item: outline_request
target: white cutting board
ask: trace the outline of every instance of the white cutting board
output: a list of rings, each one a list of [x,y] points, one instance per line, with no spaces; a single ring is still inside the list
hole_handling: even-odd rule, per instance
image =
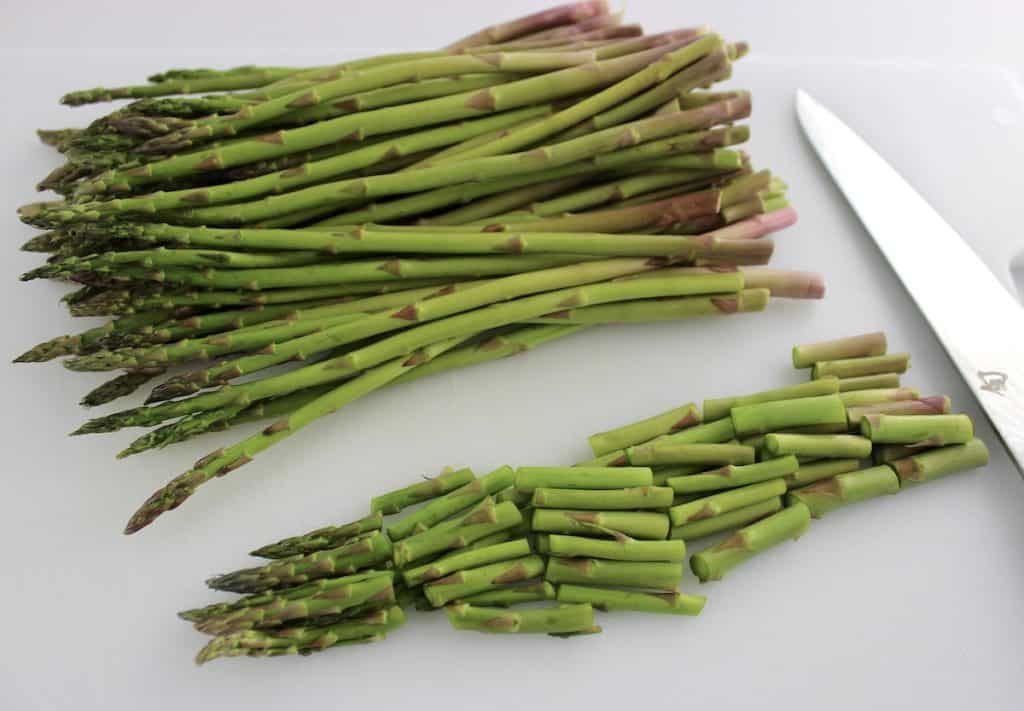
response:
[[[1017,212],[1024,104],[1011,81],[995,69],[878,63],[844,64],[749,59],[738,67],[736,85],[755,90],[753,155],[787,180],[802,221],[779,237],[775,266],[822,270],[829,285],[825,302],[775,302],[765,314],[687,323],[608,327],[556,343],[522,357],[380,393],[275,448],[227,479],[210,483],[182,508],[131,539],[118,533],[130,513],[151,491],[207,450],[235,440],[236,432],[115,463],[111,456],[136,433],[73,439],[61,437],[83,420],[75,400],[100,379],[64,372],[57,364],[0,368],[4,406],[0,409],[4,470],[0,534],[7,543],[0,605],[7,611],[0,663],[0,706],[11,709],[352,708],[407,709],[462,708],[714,708],[863,709],[867,708],[1012,709],[1024,695],[1018,650],[1024,635],[1024,515],[1024,486],[923,320],[802,139],[791,108],[793,90],[800,85],[845,118],[913,181],[1009,285],[1009,259],[1021,248]],[[275,538],[360,515],[372,495],[453,463],[486,471],[500,464],[568,463],[586,457],[585,435],[685,402],[778,386],[802,379],[787,364],[790,345],[877,329],[887,330],[893,350],[911,350],[915,365],[905,381],[929,393],[945,393],[974,418],[993,455],[989,468],[832,514],[797,543],[784,545],[738,569],[724,581],[700,587],[688,573],[682,588],[709,595],[705,613],[694,620],[627,614],[601,615],[605,634],[576,640],[489,637],[451,631],[442,614],[418,614],[383,644],[328,652],[308,659],[227,660],[197,670],[190,659],[204,639],[173,616],[176,610],[220,599],[202,586],[204,576],[249,564],[245,551]],[[32,232],[12,219],[14,206],[34,198],[29,184],[57,164],[49,149],[35,143],[30,129],[80,122],[89,110],[71,112],[54,104],[61,91],[104,81],[111,84],[182,62],[224,64],[230,57],[157,51],[135,54],[10,54],[4,86],[18,97],[0,116],[7,153],[0,169],[0,209],[8,232],[7,277],[0,282],[6,309],[0,351],[12,356],[44,338],[82,327],[58,310],[54,286],[12,281],[36,260],[12,250]],[[316,62],[315,56],[281,53],[266,61]]]

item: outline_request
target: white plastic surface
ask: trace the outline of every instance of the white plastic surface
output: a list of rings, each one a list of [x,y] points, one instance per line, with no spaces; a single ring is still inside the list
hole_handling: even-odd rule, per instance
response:
[[[237,438],[236,431],[115,463],[112,455],[137,433],[63,439],[86,416],[74,402],[102,377],[68,373],[56,364],[0,367],[3,493],[0,497],[0,540],[5,541],[0,606],[5,611],[0,660],[0,707],[7,709],[321,709],[584,708],[949,709],[1015,709],[1024,697],[1019,650],[1024,634],[1024,487],[931,333],[799,134],[792,110],[792,91],[801,85],[835,110],[903,172],[1009,284],[1008,262],[1021,243],[1017,228],[1024,105],[1007,76],[995,70],[906,63],[773,60],[755,56],[738,66],[735,84],[755,91],[753,156],[786,179],[802,221],[778,238],[777,266],[819,269],[828,277],[828,298],[821,302],[775,302],[767,314],[676,324],[607,327],[546,346],[529,355],[379,393],[294,437],[226,479],[211,482],[184,506],[131,539],[119,534],[125,519],[151,491],[203,453]],[[605,634],[572,640],[492,637],[451,631],[442,613],[418,614],[383,644],[332,651],[306,659],[227,660],[196,670],[191,659],[204,638],[174,616],[177,610],[222,598],[204,589],[203,577],[250,563],[244,552],[263,542],[362,514],[371,496],[452,463],[485,471],[500,464],[569,463],[586,457],[586,435],[689,401],[794,383],[806,376],[788,365],[791,344],[879,329],[889,332],[892,350],[911,350],[914,364],[905,381],[930,394],[943,393],[978,420],[978,435],[994,446],[990,467],[828,515],[802,539],[761,556],[717,583],[699,586],[688,572],[682,588],[709,596],[705,614],[695,619],[624,614],[600,615]],[[54,99],[67,88],[132,80],[183,59],[170,49],[137,54],[34,53],[6,68],[5,93],[18,92],[0,115],[6,158],[0,169],[0,208],[7,234],[0,351],[10,356],[47,337],[83,326],[58,310],[56,286],[13,281],[35,258],[12,250],[31,233],[11,216],[16,205],[34,198],[29,184],[56,164],[50,149],[35,142],[31,129],[83,121],[90,111],[61,109]],[[307,53],[275,52],[267,61],[316,61]],[[189,61],[223,64],[226,59],[193,54]]]

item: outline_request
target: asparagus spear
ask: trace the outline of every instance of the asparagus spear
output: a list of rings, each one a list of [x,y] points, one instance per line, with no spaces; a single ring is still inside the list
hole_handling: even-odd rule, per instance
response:
[[[764,437],[764,450],[774,456],[794,455],[813,458],[830,458],[841,459],[845,458],[862,459],[870,457],[872,448],[872,441],[863,437],[848,435],[809,435],[773,433]]]
[[[700,614],[706,601],[704,597],[677,592],[661,593],[634,591],[625,591],[599,587],[563,584],[558,587],[558,601],[566,603],[588,603],[597,609],[605,611],[626,610],[631,611],[694,616]]]
[[[290,626],[268,630],[251,630],[212,639],[197,655],[196,662],[201,664],[221,656],[277,656],[289,654],[308,654],[339,645],[377,641],[384,638],[385,634],[405,622],[405,616],[400,607],[394,606],[382,610],[371,612],[362,617],[343,621],[327,626],[294,627]]]
[[[444,577],[425,584],[424,593],[434,607],[440,607],[451,601],[494,590],[505,584],[518,583],[539,576],[544,570],[544,560],[538,555],[528,555],[523,557],[459,571]]]
[[[758,434],[797,427],[818,426],[833,428],[837,431],[845,431],[847,424],[847,414],[841,398],[836,394],[819,396],[738,406],[731,409],[731,418],[737,435]]]
[[[251,461],[254,455],[322,416],[328,414],[397,378],[403,372],[431,359],[457,345],[459,338],[436,343],[433,347],[418,351],[407,357],[399,358],[374,368],[310,402],[257,434],[229,448],[217,451],[196,463],[196,467],[178,476],[147,499],[130,519],[125,529],[126,533],[133,533],[148,525],[164,512],[179,507],[202,484],[217,476],[223,476]]]
[[[786,484],[778,479],[765,482],[747,485],[680,504],[669,509],[669,516],[674,527],[724,514],[786,493]]]
[[[251,552],[253,556],[275,559],[285,558],[338,547],[346,541],[362,534],[381,529],[383,524],[383,514],[378,511],[362,519],[346,524],[321,528],[299,536],[289,537],[261,547]]]
[[[792,352],[793,364],[795,368],[809,368],[823,361],[864,358],[880,356],[886,353],[887,346],[886,337],[883,332],[876,332],[856,336],[818,343],[794,346]]]
[[[435,477],[374,497],[371,501],[371,511],[387,514],[395,514],[410,506],[439,497],[474,480],[475,476],[471,470],[467,468],[457,470],[447,469]]]
[[[800,464],[794,455],[786,455],[778,458],[741,466],[729,465],[708,472],[683,476],[671,477],[666,481],[676,494],[688,494],[740,487],[784,477],[796,473]]]
[[[906,353],[893,354],[815,362],[812,371],[812,378],[816,379],[830,375],[842,378],[846,378],[896,372],[901,374],[909,368],[910,355]]]
[[[615,489],[652,486],[652,474],[650,468],[640,467],[617,467],[613,468],[591,467],[517,467],[514,484],[518,491],[532,493],[538,488],[573,489]]]
[[[972,439],[963,444],[943,447],[913,455],[891,462],[891,466],[898,476],[901,487],[928,482],[947,474],[983,466],[988,463],[989,454],[984,442],[978,439]]]
[[[840,392],[848,392],[866,389],[887,388],[900,388],[900,373],[882,373],[882,374],[844,378],[839,379]]]
[[[691,292],[696,282],[652,279],[618,283],[603,283],[552,291],[536,297],[528,297],[428,323],[305,368],[241,385],[228,385],[215,392],[201,395],[185,400],[119,413],[94,420],[80,428],[79,433],[109,431],[125,426],[141,426],[157,424],[168,419],[237,402],[246,403],[292,392],[301,388],[338,380],[377,366],[381,363],[446,339],[458,339],[444,350],[487,327],[496,327],[538,316],[562,307],[584,303],[602,303],[626,297],[657,296]],[[342,328],[350,340],[373,335],[376,329],[395,328],[448,306],[456,294],[403,308],[397,317],[367,317]],[[318,350],[280,347],[271,355],[257,356],[261,368],[286,360],[297,352],[309,355]],[[344,342],[329,329],[306,339],[326,340],[329,346],[336,347]],[[464,292],[471,299],[487,295],[487,286]],[[588,270],[546,275],[555,278],[594,273]],[[401,374],[401,360],[395,360],[395,368],[386,371],[391,379]],[[525,279],[525,284],[537,284],[537,279]],[[414,367],[421,359],[413,359],[409,365]],[[630,267],[628,263],[608,266]],[[248,371],[238,368],[237,376]],[[462,298],[455,303],[466,303]]]
[[[449,606],[447,610],[449,619],[453,627],[458,630],[469,630],[490,633],[543,633],[557,635],[593,629],[593,608],[588,604],[575,604],[537,610],[519,611],[515,612],[494,610],[490,608],[474,606],[464,603]]]
[[[973,425],[968,415],[952,415],[898,416],[869,414],[861,418],[860,425],[861,433],[873,442],[888,444],[906,444],[920,446],[943,446],[953,444],[964,444],[973,439]]]
[[[654,416],[611,430],[592,435],[587,439],[596,458],[611,452],[646,442],[656,437],[690,427],[701,422],[700,412],[695,404],[689,403],[669,410]]]
[[[645,299],[633,301],[614,302],[609,304],[561,310],[530,320],[532,323],[595,325],[593,324],[647,322],[684,319],[699,316],[722,315],[762,311],[767,306],[769,297],[766,289],[745,289],[733,294],[723,294],[712,296],[694,296],[674,298]]]
[[[679,444],[666,438],[643,445],[631,447],[626,450],[626,455],[633,466],[692,465],[705,465],[709,466],[737,464],[750,464],[754,462],[755,453],[752,447],[735,444]]]
[[[613,511],[606,512],[542,509],[538,508],[533,511],[531,523],[533,531],[569,534],[582,536],[613,537],[624,535],[637,539],[654,540],[664,539],[669,530],[669,519],[665,514],[651,512]]]
[[[894,388],[869,388],[840,392],[840,397],[844,403],[848,407],[888,403],[921,398],[920,392],[916,388],[902,387]]]
[[[368,604],[384,607],[394,603],[395,598],[391,574],[354,575],[320,580],[303,586],[282,591],[271,591],[244,599],[245,605],[229,605],[225,611],[211,614],[212,610],[199,613],[202,618],[195,621],[196,629],[207,634],[220,635],[240,632],[248,629],[273,627],[299,620],[314,620],[319,617],[339,615]]]
[[[457,551],[429,563],[404,570],[402,575],[406,585],[412,587],[445,577],[455,572],[515,558],[521,558],[531,553],[530,545],[526,539],[522,538],[483,547]]]
[[[790,538],[798,539],[809,528],[810,514],[808,507],[801,503],[795,503],[778,512],[767,517],[740,530],[724,541],[691,557],[690,564],[693,571],[702,582],[721,579],[731,569],[761,552]]]
[[[864,405],[848,408],[847,412],[850,426],[855,429],[866,416],[884,415],[889,416],[923,416],[948,415],[951,411],[951,399],[947,396],[931,396],[918,399],[906,400],[870,405]]]
[[[512,485],[515,471],[509,466],[502,466],[477,480],[469,482],[461,487],[452,491],[429,503],[417,511],[402,518],[387,527],[387,533],[393,541],[399,541],[412,535],[429,529],[451,516],[469,508]]]
[[[411,72],[424,71],[424,65],[437,76],[449,76],[460,69],[465,73],[506,72],[520,63],[535,70],[560,64],[567,69],[480,90],[419,102],[414,112],[406,106],[385,108],[337,118],[311,126],[275,132],[271,139],[250,139],[228,146],[175,156],[143,165],[141,170],[111,172],[89,182],[90,191],[100,192],[182,176],[206,169],[225,168],[334,142],[354,133],[362,138],[497,111],[541,103],[613,83],[630,74],[691,39],[679,40],[648,49],[656,40],[642,38],[631,46],[641,51],[593,62],[600,51],[569,52],[527,57],[509,53],[484,58],[471,56],[431,58],[406,63],[395,68],[381,67],[370,80],[341,77],[330,88],[317,87],[314,93],[303,90],[262,103],[258,118],[266,120],[297,99],[310,106],[327,93],[364,90],[385,80],[398,83]],[[185,141],[207,138],[211,133],[200,126],[192,135],[180,134],[155,146],[165,150]],[[243,123],[233,120],[228,125]]]
[[[581,23],[608,15],[608,5],[606,0],[586,0],[565,4],[484,28],[447,46],[447,51],[457,51],[481,45],[498,43],[559,28],[571,27],[575,23]]]
[[[207,579],[207,585],[214,589],[246,593],[259,593],[279,587],[300,584],[321,578],[356,572],[360,569],[378,565],[390,559],[392,552],[391,542],[379,532],[370,532],[365,537],[345,543],[336,548],[277,560],[260,567],[243,569]]]
[[[704,400],[703,419],[708,422],[728,417],[732,408],[754,404],[813,397],[835,394],[839,391],[838,380],[834,378],[825,378],[798,385],[769,390],[745,396]],[[749,272],[744,272],[745,281]]]
[[[610,560],[591,558],[563,558],[553,557],[548,559],[545,575],[545,579],[552,583],[589,584],[646,588],[659,590],[674,591],[682,578],[682,568],[679,563],[665,562],[642,562]]]
[[[783,500],[780,495],[769,499],[708,518],[672,527],[669,534],[670,539],[691,540],[738,528],[754,522],[781,510],[783,506]]]
[[[490,591],[483,592],[468,596],[462,599],[464,603],[475,606],[496,607],[505,607],[526,602],[536,602],[556,599],[556,592],[554,586],[545,581],[509,585]]]
[[[451,549],[460,548],[482,537],[513,527],[523,519],[515,505],[507,502],[495,505],[489,497],[467,514],[404,539],[395,544],[393,558],[396,566],[404,566],[430,555]]]
[[[814,518],[820,518],[826,513],[846,505],[887,494],[893,494],[899,491],[899,480],[892,468],[886,465],[882,465],[852,472],[839,474],[793,490],[786,495],[787,505],[802,503],[807,507]]]
[[[673,490],[667,487],[642,486],[617,489],[563,489],[539,487],[534,489],[531,502],[534,507],[556,509],[615,510],[656,509],[670,506],[673,499]]]
[[[645,541],[624,537],[609,540],[586,537],[551,534],[548,538],[548,553],[553,556],[573,558],[580,557],[643,562],[684,562],[686,554],[685,544],[681,541]]]
[[[821,460],[808,463],[801,463],[797,471],[783,478],[790,489],[831,477],[835,475],[855,471],[860,467],[860,459],[837,459]]]

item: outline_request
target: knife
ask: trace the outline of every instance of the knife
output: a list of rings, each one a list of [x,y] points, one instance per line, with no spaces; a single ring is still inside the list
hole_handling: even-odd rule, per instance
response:
[[[1024,309],[964,241],[905,179],[848,126],[804,91],[796,91],[796,111],[803,130],[824,165],[909,292],[990,419],[1022,476],[1024,476]],[[950,287],[950,275],[956,275],[956,289]]]

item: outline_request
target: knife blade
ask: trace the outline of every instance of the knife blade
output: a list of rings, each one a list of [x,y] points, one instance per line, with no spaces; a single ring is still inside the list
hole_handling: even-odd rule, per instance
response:
[[[1009,452],[1019,472],[1024,476],[1024,310],[970,247],[924,198],[889,164],[840,119],[805,92],[797,90],[796,109],[799,122],[816,153],[905,286],[976,397]]]

